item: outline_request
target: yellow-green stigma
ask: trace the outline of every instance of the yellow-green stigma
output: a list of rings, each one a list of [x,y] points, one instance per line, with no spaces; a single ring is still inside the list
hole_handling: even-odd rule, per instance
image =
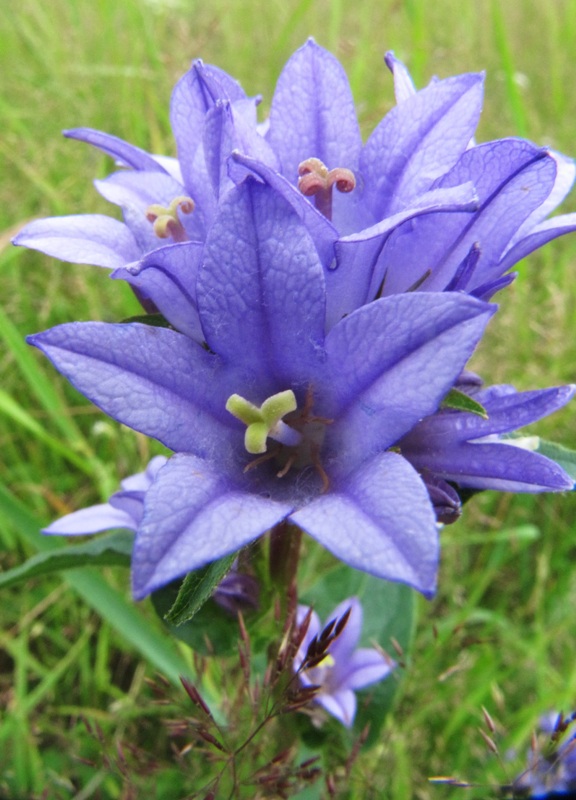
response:
[[[188,240],[187,234],[178,214],[178,211],[186,215],[191,214],[194,210],[195,205],[193,200],[189,197],[185,196],[179,196],[174,199],[167,208],[158,204],[151,204],[146,210],[146,217],[149,222],[153,223],[153,228],[155,235],[162,239],[172,237],[175,242],[183,242]]]
[[[259,407],[237,394],[231,395],[226,404],[226,410],[247,425],[244,442],[247,452],[251,454],[261,454],[266,452],[267,448],[266,439],[270,438],[288,447],[296,447],[302,441],[302,435],[296,430],[285,423],[282,418],[297,409],[297,403],[293,390],[285,390],[269,397]]]
[[[330,220],[332,216],[332,193],[334,185],[339,192],[346,193],[353,191],[356,185],[355,176],[351,170],[339,167],[329,170],[320,159],[312,157],[300,163],[298,169],[298,189],[306,196],[314,196],[316,208]]]

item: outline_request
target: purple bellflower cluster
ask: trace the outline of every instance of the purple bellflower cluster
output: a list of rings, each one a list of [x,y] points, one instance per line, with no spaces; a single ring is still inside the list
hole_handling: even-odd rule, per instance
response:
[[[576,214],[546,219],[566,195],[575,177],[572,160],[517,138],[476,145],[473,138],[482,102],[482,75],[457,75],[416,91],[404,66],[391,55],[385,59],[394,76],[397,104],[362,145],[348,81],[335,58],[311,40],[293,55],[280,76],[267,122],[257,124],[256,103],[222,70],[196,62],[174,89],[170,114],[179,158],[156,157],[107,134],[81,128],[67,133],[113,155],[123,168],[97,184],[98,191],[122,209],[124,223],[98,214],[38,220],[25,227],[14,242],[68,260],[113,268],[112,277],[130,282],[147,310],[160,311],[168,326],[70,322],[29,338],[76,387],[111,417],[161,442],[175,453],[158,471],[143,498],[132,560],[133,594],[138,599],[193,570],[238,551],[281,523],[299,528],[347,564],[381,578],[406,583],[430,597],[435,591],[439,552],[438,521],[450,521],[460,514],[459,488],[538,492],[571,490],[575,482],[554,462],[515,443],[509,434],[563,406],[573,396],[574,386],[520,393],[508,386],[485,388],[464,369],[496,307],[487,301],[515,278],[507,271],[520,259],[553,238],[576,228]],[[453,389],[475,401],[482,414],[445,403]]]
[[[302,625],[310,613],[310,620],[307,630],[293,663],[301,684],[306,687],[319,686],[314,701],[347,727],[351,726],[355,718],[357,703],[355,692],[386,678],[396,666],[394,661],[374,648],[357,648],[362,629],[363,615],[361,604],[357,598],[352,597],[339,604],[328,617],[332,624],[346,616],[342,630],[330,644],[321,661],[313,666],[305,667],[313,642],[317,642],[323,631],[318,615],[307,606],[302,605],[297,608],[297,624]]]

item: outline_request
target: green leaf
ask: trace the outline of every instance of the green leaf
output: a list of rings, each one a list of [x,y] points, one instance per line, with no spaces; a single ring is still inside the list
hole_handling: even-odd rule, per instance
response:
[[[133,316],[122,320],[122,323],[139,323],[157,327],[171,328],[171,326],[167,319],[161,313],[153,313],[151,314],[146,314]]]
[[[475,414],[485,419],[489,419],[485,408],[481,404],[465,393],[457,389],[452,388],[445,397],[441,403],[441,407]]]
[[[166,618],[176,599],[182,582],[177,581],[154,592],[151,596],[152,603],[157,613],[172,636],[184,643],[193,650],[205,656],[225,657],[237,654],[239,634],[237,619],[231,614],[227,612],[212,600],[208,600],[196,613],[192,621],[185,622],[177,626],[170,623]]]
[[[217,586],[230,569],[236,557],[235,552],[200,569],[188,574],[182,582],[176,598],[171,608],[165,616],[165,620],[177,626],[190,621],[211,596]]]
[[[536,437],[538,442],[535,452],[548,457],[564,469],[569,476],[576,481],[576,451],[570,449],[558,444]]]
[[[307,591],[302,600],[305,604],[313,606],[322,621],[326,621],[336,605],[350,596],[358,596],[364,612],[361,646],[368,647],[376,643],[394,658],[399,660],[392,644],[392,638],[401,646],[406,658],[412,643],[415,620],[415,594],[413,590],[402,584],[388,582],[342,565],[334,569],[323,577]],[[396,690],[402,677],[402,668],[398,667],[385,680],[368,687],[358,695],[358,712],[350,734],[350,745],[369,722],[370,730],[366,745],[376,744],[385,717],[392,707]],[[332,728],[326,740],[333,737],[334,730],[332,725],[326,725],[326,729]]]
[[[67,546],[34,555],[23,564],[4,572],[0,572],[0,587],[4,588],[24,580],[58,571],[88,566],[108,566],[112,565],[129,566],[133,543],[133,534],[128,531],[120,531],[109,535],[100,537],[79,545]]]

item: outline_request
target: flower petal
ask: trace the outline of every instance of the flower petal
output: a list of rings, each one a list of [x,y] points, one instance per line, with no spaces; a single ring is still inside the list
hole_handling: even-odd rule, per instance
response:
[[[326,339],[329,367],[323,394],[332,400],[320,413],[337,421],[327,430],[326,440],[338,460],[333,468],[339,472],[352,469],[368,457],[393,445],[421,419],[436,410],[466,364],[495,308],[463,294],[449,293],[415,293],[385,298],[358,309],[340,322],[331,330]]]
[[[385,64],[392,73],[394,80],[394,86],[396,103],[399,104],[416,94],[416,89],[413,81],[406,67],[400,60],[395,57],[393,51],[388,51],[385,56]]]
[[[221,471],[214,471],[207,462],[190,455],[177,454],[160,471],[156,480],[146,495],[144,516],[136,538],[132,562],[132,580],[134,597],[139,600],[156,589],[210,562],[242,548],[286,517],[292,508],[288,505],[238,491],[224,480]]]
[[[357,703],[354,692],[347,689],[328,694],[320,694],[315,698],[318,703],[324,707],[326,711],[340,721],[347,728],[351,727],[355,718]]]
[[[500,276],[503,271],[500,260],[510,242],[528,217],[548,196],[555,180],[556,164],[547,151],[523,140],[509,139],[484,144],[468,149],[450,173],[436,185],[445,187],[459,185],[464,181],[472,181],[479,196],[479,206],[475,213],[452,213],[448,215],[428,215],[417,219],[398,229],[390,238],[383,253],[380,268],[386,270],[385,295],[408,290],[427,268],[431,274],[422,287],[427,291],[440,291],[450,284],[460,265],[475,244],[480,247],[480,257],[466,288],[467,292]]]
[[[299,164],[306,159],[313,157],[320,159],[328,169],[343,167],[356,171],[361,147],[361,139],[352,96],[347,77],[342,67],[334,56],[309,39],[288,61],[278,80],[271,107],[268,139],[280,159],[283,174],[292,184],[297,182]]]
[[[406,583],[430,597],[435,592],[439,544],[435,517],[425,486],[415,471],[404,458],[388,451],[368,460],[328,493],[317,498],[308,505],[292,514],[290,520],[300,527],[348,565],[387,580]]]
[[[338,237],[338,232],[331,222],[318,211],[313,204],[283,177],[265,164],[239,153],[233,153],[229,163],[230,174],[235,183],[239,184],[245,179],[247,174],[253,174],[270,186],[284,198],[306,227],[315,244],[322,265],[326,268],[332,264],[334,257],[334,244]]]
[[[82,535],[96,533],[115,528],[126,528],[135,531],[137,526],[132,516],[123,510],[112,507],[109,503],[96,505],[73,512],[57,520],[41,531],[46,534],[63,535]]]
[[[386,657],[373,648],[360,648],[351,655],[350,659],[346,665],[345,673],[341,677],[342,682],[340,685],[349,689],[358,690],[381,680],[391,673],[396,666],[393,660]]]
[[[198,276],[197,295],[202,327],[209,347],[230,363],[241,367],[264,392],[277,385],[282,389],[293,384],[307,383],[323,359],[324,313],[325,293],[322,269],[307,231],[283,199],[267,186],[250,179],[229,193],[222,202],[220,213],[211,230],[206,243],[204,264]]]
[[[110,134],[84,127],[62,131],[65,137],[85,142],[99,149],[124,165],[137,170],[166,172],[165,168],[150,154],[138,147]]]
[[[365,182],[364,202],[370,206],[376,219],[381,219],[402,209],[419,194],[432,188],[432,183],[450,169],[465,149],[475,130],[481,109],[483,85],[483,74],[465,74],[436,82],[403,101],[389,112],[368,139],[361,156],[360,169]]]
[[[14,245],[28,247],[60,259],[74,263],[82,263],[111,268],[119,267],[140,258],[140,250],[128,226],[110,217],[96,214],[94,215],[78,215],[47,218],[33,221],[24,227],[13,240]]]
[[[204,338],[202,332],[196,304],[196,280],[203,252],[203,245],[198,242],[188,242],[159,248],[137,263],[115,271],[111,277],[124,280],[143,291],[146,297],[150,298],[158,309],[177,330],[202,344]]]
[[[436,212],[473,211],[477,208],[477,196],[471,183],[448,189],[432,190],[419,196],[410,207],[358,233],[339,239],[335,244],[337,267],[327,271],[327,329],[331,327],[344,316],[374,298],[382,287],[383,293],[387,295],[386,286],[387,275],[380,268],[376,269],[380,255],[388,239],[394,230],[408,220],[423,215]],[[426,273],[426,263],[420,262],[417,268],[421,270],[420,278]]]
[[[139,324],[112,324],[91,322],[64,324],[27,338],[28,342],[40,348],[76,388],[112,417],[134,429],[158,439],[171,449],[189,451],[204,456],[214,453],[225,470],[236,441],[241,439],[234,425],[234,420],[225,410],[225,402],[231,393],[224,380],[218,378],[219,361],[196,343],[175,331]]]

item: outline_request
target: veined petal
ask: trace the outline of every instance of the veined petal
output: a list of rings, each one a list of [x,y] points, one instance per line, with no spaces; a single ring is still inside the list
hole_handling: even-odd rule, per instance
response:
[[[319,694],[316,699],[318,703],[324,707],[326,711],[340,721],[346,727],[351,727],[353,723],[356,712],[357,704],[356,697],[353,691],[349,689],[343,689],[334,693],[326,694]]]
[[[361,145],[361,139],[352,96],[347,77],[342,67],[334,56],[309,39],[288,61],[279,78],[273,98],[270,113],[270,126],[267,137],[280,159],[283,175],[292,183],[296,183],[298,176],[298,165],[307,158],[314,157],[320,159],[328,169],[343,167],[357,171]]]
[[[225,480],[220,470],[216,471],[208,462],[190,455],[180,454],[173,457],[161,471],[146,496],[144,517],[136,537],[132,562],[133,590],[135,599],[141,599],[152,591],[208,563],[240,549],[264,533],[287,516],[291,510],[291,506],[237,490]]]
[[[211,187],[205,186],[206,174],[202,146],[206,114],[218,100],[238,100],[246,97],[239,84],[222,70],[197,60],[175,86],[171,100],[170,117],[185,186],[196,202],[200,203],[212,216],[214,212],[210,202]]]
[[[343,670],[341,678],[342,685],[349,689],[358,690],[381,680],[387,676],[393,670],[395,665],[392,659],[388,659],[374,648],[360,648],[351,655],[350,659]]]
[[[429,450],[413,454],[408,447],[402,452],[418,470],[431,470],[436,474],[465,488],[486,489],[515,492],[536,493],[547,491],[571,491],[574,487],[574,482],[561,467],[551,460],[539,454],[514,445],[514,439],[489,443],[465,443],[446,442],[445,446],[435,451]]]
[[[335,468],[339,472],[351,469],[368,457],[391,446],[421,419],[435,411],[467,362],[495,308],[462,294],[450,293],[413,293],[378,300],[352,313],[333,328],[326,338],[329,367],[324,394],[332,399],[321,413],[336,420],[326,433],[327,446],[336,454]]]
[[[499,261],[510,241],[527,218],[549,194],[555,178],[556,166],[546,151],[523,140],[509,139],[479,145],[468,150],[449,174],[438,183],[442,186],[457,185],[466,180],[473,182],[479,198],[479,207],[472,215],[455,212],[448,215],[429,215],[420,218],[399,229],[390,237],[382,257],[382,266],[386,271],[385,293],[390,294],[405,291],[421,276],[424,267],[431,272],[422,287],[427,291],[441,291],[451,282],[461,263],[474,245],[480,247],[480,258],[466,288],[467,292],[500,276],[502,271]]]
[[[133,517],[126,511],[112,507],[109,503],[103,503],[73,512],[57,520],[41,531],[46,534],[61,535],[82,535],[96,533],[115,528],[126,528],[132,530],[136,529]]]
[[[416,94],[416,89],[412,79],[405,65],[400,60],[395,57],[393,51],[388,51],[385,56],[385,61],[386,65],[393,75],[396,103],[399,104]]]
[[[292,514],[290,519],[348,565],[385,579],[409,584],[429,597],[435,592],[439,544],[435,517],[425,486],[415,471],[404,458],[388,451],[366,461],[328,493],[318,497],[308,505]]]
[[[270,380],[286,385],[306,383],[323,361],[323,332],[325,308],[325,290],[322,269],[307,231],[283,199],[267,186],[257,183],[252,178],[230,193],[222,202],[220,214],[211,230],[206,243],[204,263],[198,277],[197,290],[198,306],[203,330],[210,348],[232,364],[238,365],[263,388],[270,385]]]
[[[127,224],[144,252],[149,252],[166,244],[167,240],[159,238],[155,233],[152,224],[146,217],[148,206],[155,204],[169,206],[174,199],[183,195],[184,187],[166,173],[155,173],[122,171],[114,173],[104,180],[95,180],[94,184],[99,193],[108,201],[121,207]],[[196,205],[192,214],[179,214],[179,218],[190,240],[205,239],[206,216],[201,206]]]
[[[183,194],[183,186],[165,172],[139,172],[122,170],[114,173],[102,180],[96,179],[94,183],[99,193],[108,201],[121,207],[131,205],[145,209],[152,203],[167,205],[176,197]]]
[[[442,411],[422,421],[414,432],[407,435],[412,447],[420,446],[425,449],[437,446],[446,441],[461,442],[476,439],[495,434],[509,433],[541,419],[559,409],[571,400],[575,393],[575,386],[567,385],[540,390],[518,392],[512,387],[493,386],[475,393],[473,398],[486,408],[489,418],[485,419],[476,414],[451,411]]]
[[[505,272],[532,252],[558,237],[576,231],[576,213],[556,216],[537,225],[523,238],[516,242],[516,244],[506,251],[498,265],[497,272],[500,274]]]
[[[113,269],[140,258],[140,250],[130,230],[125,224],[104,215],[95,214],[57,217],[35,220],[24,227],[13,240],[13,244],[37,250],[50,256],[74,263],[84,263]]]
[[[494,386],[474,394],[474,398],[486,408],[488,419],[465,412],[441,411],[423,420],[410,431],[399,443],[400,450],[418,470],[426,470],[465,487],[523,492],[566,491],[573,487],[574,482],[557,464],[545,457],[516,445],[514,439],[498,439],[499,434],[510,433],[551,413],[566,404],[574,394],[576,387],[567,386],[532,392],[517,392],[509,386]]]
[[[451,168],[465,149],[475,130],[481,109],[483,86],[483,74],[465,74],[434,83],[405,100],[390,111],[371,135],[362,151],[360,169],[365,181],[364,202],[371,207],[377,220],[400,210],[419,194],[432,188],[432,183]]]
[[[196,280],[203,253],[203,245],[199,242],[186,242],[165,246],[154,251],[137,263],[115,271],[111,277],[115,279],[121,279],[142,290],[169,322],[180,332],[200,343],[204,341],[196,304]]]
[[[65,137],[85,142],[99,149],[124,165],[133,169],[151,172],[166,172],[165,168],[153,156],[142,149],[110,134],[84,127],[62,131]]]
[[[332,264],[334,257],[334,245],[338,237],[338,232],[331,222],[318,211],[313,204],[283,177],[265,164],[237,152],[232,154],[229,164],[230,176],[235,183],[239,184],[251,173],[270,186],[284,198],[303,223],[314,241],[322,265],[326,268]]]
[[[224,380],[218,380],[219,360],[187,337],[167,329],[138,324],[87,323],[64,324],[27,338],[28,342],[42,350],[75,387],[108,414],[124,424],[159,440],[172,450],[189,451],[204,457],[214,455],[224,470],[228,466],[235,440],[242,438],[233,430],[235,421],[225,410],[226,399],[232,392]]]
[[[386,284],[387,276],[379,266],[379,258],[392,232],[406,221],[419,216],[436,212],[473,211],[477,209],[478,199],[472,183],[468,183],[448,189],[432,190],[419,196],[410,207],[358,233],[341,238],[335,244],[337,267],[326,272],[327,299],[327,329],[331,328],[342,317],[374,298],[383,283],[383,294],[388,294]],[[421,278],[426,272],[426,263],[421,261],[415,268],[421,270]]]

